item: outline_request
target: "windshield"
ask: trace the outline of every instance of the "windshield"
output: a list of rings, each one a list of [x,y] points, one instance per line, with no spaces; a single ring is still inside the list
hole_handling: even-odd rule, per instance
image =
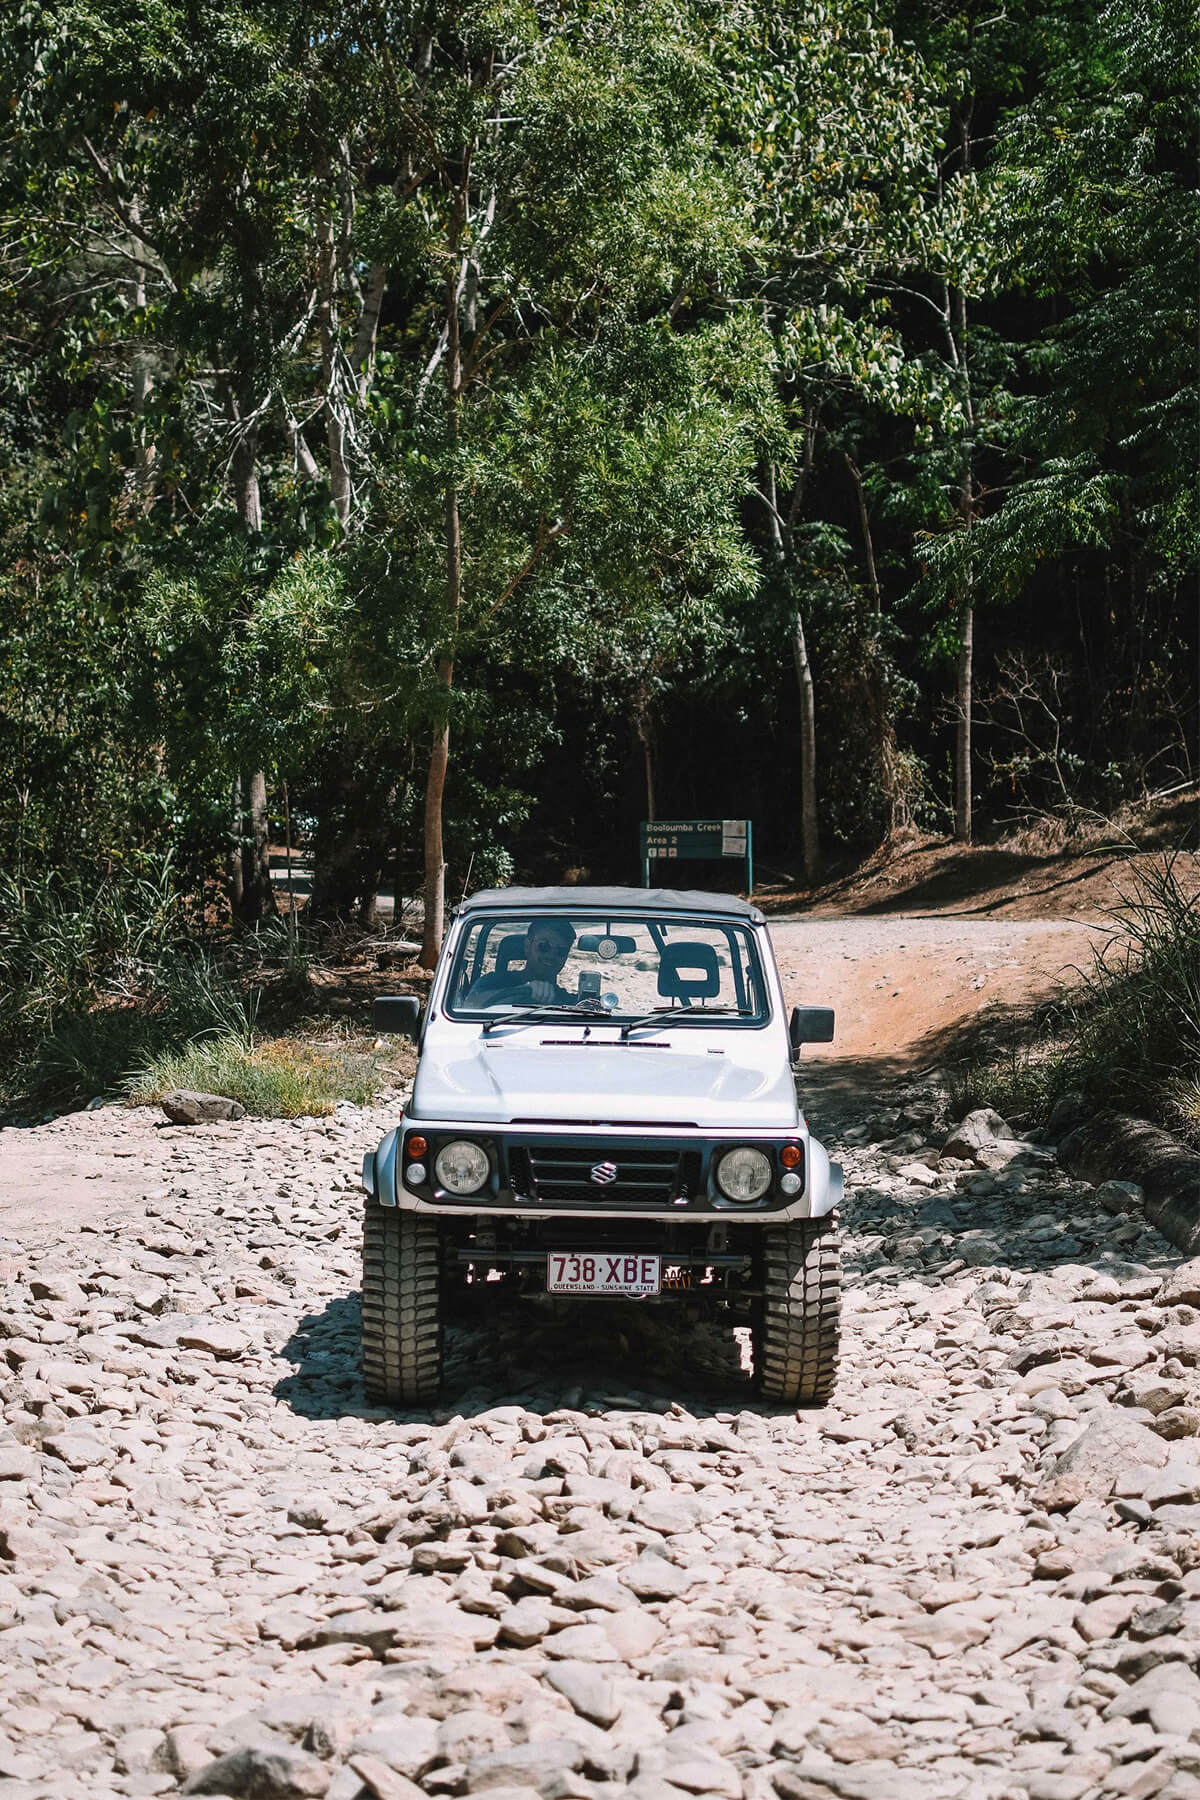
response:
[[[689,1018],[762,1024],[767,1016],[766,986],[752,932],[735,922],[633,915],[602,917],[564,911],[488,914],[471,921],[459,940],[447,990],[446,1009],[451,1015],[502,1017],[507,1013],[543,1012],[624,1022],[649,1015],[680,1022]]]

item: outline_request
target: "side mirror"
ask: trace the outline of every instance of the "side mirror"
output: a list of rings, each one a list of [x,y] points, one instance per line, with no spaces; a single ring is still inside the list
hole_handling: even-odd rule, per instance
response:
[[[792,1011],[789,1024],[789,1034],[793,1055],[798,1055],[802,1043],[828,1043],[834,1040],[835,1016],[833,1008],[813,1007],[795,1007]]]
[[[418,1034],[422,1007],[421,1001],[415,994],[392,997],[377,997],[373,1003],[373,1022],[377,1031],[406,1036],[415,1040]]]

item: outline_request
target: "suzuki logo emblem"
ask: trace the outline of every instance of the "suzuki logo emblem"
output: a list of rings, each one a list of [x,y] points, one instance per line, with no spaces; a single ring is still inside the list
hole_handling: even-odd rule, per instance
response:
[[[590,1172],[590,1178],[593,1184],[608,1185],[616,1179],[618,1174],[617,1166],[611,1162],[605,1161],[593,1166]]]

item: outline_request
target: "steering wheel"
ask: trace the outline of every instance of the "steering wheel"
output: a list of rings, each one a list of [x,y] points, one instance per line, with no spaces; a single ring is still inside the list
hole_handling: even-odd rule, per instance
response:
[[[506,1004],[527,1004],[532,1003],[532,990],[530,982],[522,982],[500,992],[491,994],[491,1001]]]
[[[496,1005],[523,1005],[532,1003],[531,983],[527,982],[517,982],[508,987],[493,990],[488,993],[484,1004],[489,1007]]]

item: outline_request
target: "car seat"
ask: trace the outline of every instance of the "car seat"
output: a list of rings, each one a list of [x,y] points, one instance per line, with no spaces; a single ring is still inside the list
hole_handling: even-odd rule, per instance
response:
[[[716,950],[710,945],[698,942],[665,945],[661,951],[657,987],[660,996],[680,1000],[686,1005],[716,997],[720,991],[720,972]]]
[[[518,964],[524,965],[526,954],[526,938],[524,932],[508,935],[501,939],[497,949],[494,974],[506,974]]]

